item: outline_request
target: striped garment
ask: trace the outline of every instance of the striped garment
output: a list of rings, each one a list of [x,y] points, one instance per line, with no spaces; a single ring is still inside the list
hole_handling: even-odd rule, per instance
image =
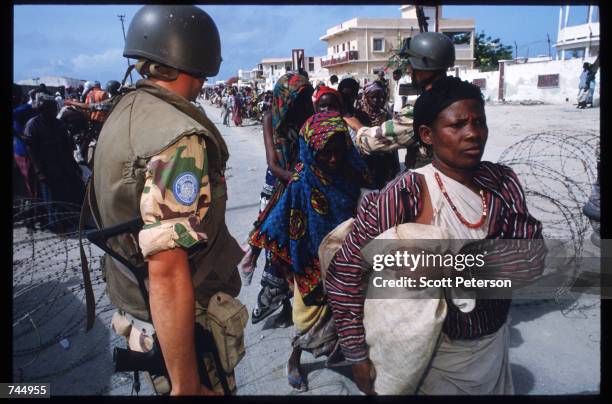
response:
[[[367,194],[359,207],[354,226],[330,264],[325,283],[344,355],[350,362],[358,362],[367,359],[367,348],[363,323],[363,311],[365,295],[364,282],[364,270],[360,248],[377,236],[393,226],[414,220],[422,209],[421,186],[417,180],[416,173],[406,172],[392,181],[379,193]],[[481,162],[474,179],[477,184],[488,191],[489,225],[487,239],[542,239],[542,224],[529,214],[524,194],[516,174],[508,167],[488,162]],[[443,330],[451,339],[475,339],[495,332],[506,322],[508,311],[511,303],[511,299],[497,300],[478,300],[475,309],[469,313],[464,313],[449,303]],[[500,265],[496,277],[518,279],[522,281],[532,280],[542,273],[546,248],[539,241],[535,247],[528,249],[527,254],[516,254],[516,250],[503,252],[497,247],[497,257],[506,256],[503,262],[507,262],[507,255],[512,254],[520,258],[512,262],[511,273],[506,265],[501,270],[501,259],[490,262]],[[402,190],[406,190],[406,198],[402,199]],[[490,258],[487,253],[487,265]]]

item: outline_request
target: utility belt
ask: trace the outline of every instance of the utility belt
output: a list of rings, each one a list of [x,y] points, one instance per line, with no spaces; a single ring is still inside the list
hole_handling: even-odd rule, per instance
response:
[[[245,355],[244,336],[244,329],[248,320],[248,313],[245,306],[229,295],[219,291],[210,300],[208,308],[204,308],[196,301],[195,346],[201,383],[211,390],[229,395],[236,392],[236,384],[233,370]],[[126,338],[128,349],[115,348],[113,355],[116,372],[145,371],[156,392],[160,394],[168,394],[171,388],[162,353],[152,324],[141,320],[125,312],[119,311],[113,315],[112,328],[117,334]]]

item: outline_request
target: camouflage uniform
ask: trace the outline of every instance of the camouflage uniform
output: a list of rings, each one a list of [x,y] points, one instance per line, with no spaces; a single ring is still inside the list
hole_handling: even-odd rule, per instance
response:
[[[390,152],[402,148],[407,148],[406,167],[411,168],[419,167],[428,164],[432,158],[427,150],[423,145],[419,147],[418,136],[414,131],[413,126],[413,107],[407,104],[399,113],[396,117],[391,120],[386,121],[379,126],[369,127],[363,127],[358,130],[355,136],[354,143],[361,154],[366,155],[379,152]]]
[[[182,138],[172,146],[149,160],[145,175],[145,183],[140,201],[140,209],[145,225],[139,235],[139,245],[145,258],[159,252],[177,247],[190,248],[199,243],[207,240],[207,235],[201,225],[210,205],[211,199],[211,188],[209,180],[204,138],[194,135]]]

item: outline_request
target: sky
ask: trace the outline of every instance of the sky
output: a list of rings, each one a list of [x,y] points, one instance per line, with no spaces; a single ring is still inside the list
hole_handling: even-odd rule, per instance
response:
[[[103,83],[109,80],[122,80],[128,62],[122,56],[124,42],[119,15],[125,15],[125,31],[140,5],[15,5],[14,9],[13,80],[17,81],[47,75],[56,75],[88,80],[98,80]],[[236,75],[238,69],[252,69],[265,57],[290,57],[292,48],[305,49],[305,56],[322,56],[326,54],[326,42],[319,40],[329,28],[356,17],[400,18],[399,5],[366,6],[362,5],[342,6],[308,5],[293,6],[267,5],[205,5],[200,7],[209,13],[217,25],[221,38],[223,62],[218,76],[210,80],[224,80]],[[482,5],[460,6],[443,6],[442,18],[474,18],[477,32],[483,31],[494,38],[500,38],[503,45],[518,45],[518,56],[548,55],[547,33],[554,45],[556,39],[560,6],[486,6]],[[571,6],[569,25],[585,23],[587,19],[587,6]],[[554,57],[554,48],[550,51]]]

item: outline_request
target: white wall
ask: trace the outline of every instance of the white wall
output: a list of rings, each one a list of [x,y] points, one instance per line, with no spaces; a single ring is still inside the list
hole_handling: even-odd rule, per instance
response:
[[[505,64],[504,83],[504,99],[511,102],[532,101],[538,101],[548,104],[576,104],[580,74],[582,73],[584,62],[594,63],[595,57],[582,59],[556,60],[529,63]],[[475,79],[486,78],[486,88],[481,90],[487,102],[499,102],[498,96],[499,84],[499,71],[481,72],[475,69],[467,70],[459,69],[459,78],[471,82]],[[537,88],[538,75],[547,75],[550,74],[559,74],[559,86],[555,88]],[[596,77],[596,86],[594,96],[594,105],[599,105],[600,91],[600,71]],[[455,76],[454,71],[448,74]]]
[[[558,60],[545,62],[508,65],[505,69],[505,82],[504,97],[506,101],[514,101],[535,100],[550,104],[576,103],[579,81],[583,63],[587,62],[594,63],[595,57],[582,59]],[[537,88],[538,75],[559,74],[559,88]],[[597,73],[594,104],[599,105],[600,92],[599,85],[601,72]]]
[[[471,82],[475,79],[486,79],[486,87],[481,89],[486,102],[493,102],[498,101],[499,77],[499,70],[488,72],[480,72],[479,70],[471,69],[469,70],[459,70],[459,77],[463,80]],[[451,75],[455,75],[453,72]]]

